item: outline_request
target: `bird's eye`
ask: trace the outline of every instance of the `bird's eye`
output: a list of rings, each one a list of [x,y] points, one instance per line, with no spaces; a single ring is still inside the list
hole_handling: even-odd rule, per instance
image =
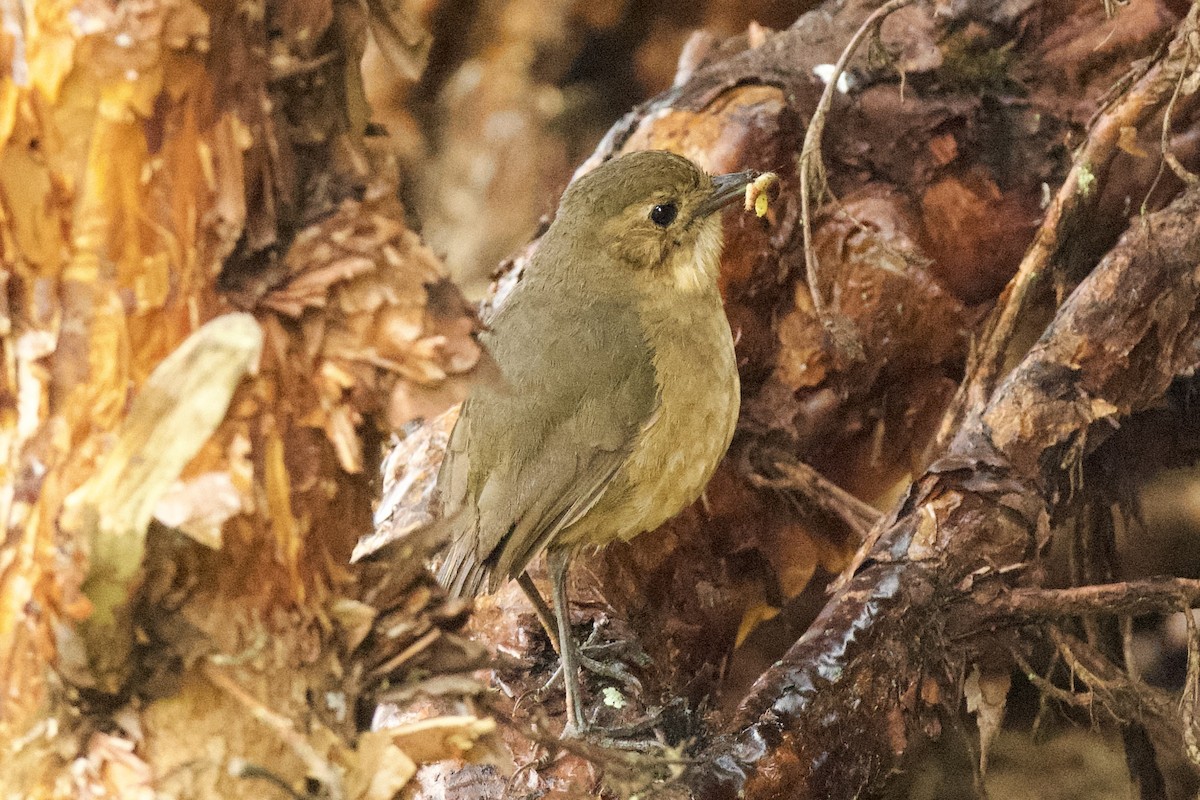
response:
[[[650,213],[650,218],[653,223],[664,228],[670,225],[676,218],[678,211],[677,206],[673,203],[655,204]]]

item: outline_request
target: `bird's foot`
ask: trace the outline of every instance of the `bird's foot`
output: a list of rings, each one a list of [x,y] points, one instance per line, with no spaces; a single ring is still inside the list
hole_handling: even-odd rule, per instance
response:
[[[564,725],[560,738],[565,740],[570,739],[589,739],[593,730],[586,720],[578,722],[569,719]]]
[[[633,692],[640,694],[643,688],[641,682],[625,664],[630,663],[639,667],[646,667],[651,660],[637,643],[630,641],[617,641],[605,642],[601,641],[601,627],[595,627],[592,631],[587,640],[580,645],[578,656],[579,666],[584,670],[600,678],[615,682]],[[563,677],[561,662],[554,672],[537,693],[540,695],[560,685]]]
[[[603,712],[599,709],[593,709],[592,719],[582,718],[584,723],[581,727],[568,721],[560,735],[560,739],[577,741],[583,746],[602,750],[652,756],[656,755],[676,757],[681,753],[681,743],[669,741],[668,729],[678,727],[680,713],[686,713],[686,705],[678,698],[664,706],[652,706],[646,709],[643,715],[632,719],[627,716],[622,724],[597,721]]]
[[[585,739],[591,743],[610,749],[637,752],[658,752],[666,746],[660,739],[649,734],[655,734],[664,718],[663,709],[655,707],[648,710],[646,715],[627,724],[601,727],[585,719],[582,726],[568,723],[561,734],[564,739],[572,738]]]

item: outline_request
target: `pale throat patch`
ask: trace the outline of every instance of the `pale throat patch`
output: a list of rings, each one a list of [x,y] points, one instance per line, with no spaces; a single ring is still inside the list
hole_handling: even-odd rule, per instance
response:
[[[722,248],[722,228],[718,219],[703,224],[692,246],[677,249],[668,268],[671,278],[677,289],[688,294],[698,293],[714,281],[719,268],[719,261]]]

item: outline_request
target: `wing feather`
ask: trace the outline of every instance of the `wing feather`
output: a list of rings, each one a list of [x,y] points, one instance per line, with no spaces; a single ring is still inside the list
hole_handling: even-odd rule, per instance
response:
[[[495,321],[487,343],[504,376],[504,388],[480,387],[469,397],[454,431],[437,481],[444,516],[449,522],[451,543],[437,579],[455,594],[472,595],[519,574],[558,534],[584,517],[598,502],[625,461],[639,433],[654,419],[658,396],[652,357],[630,303],[589,299],[582,303],[542,303],[534,290],[513,297]]]

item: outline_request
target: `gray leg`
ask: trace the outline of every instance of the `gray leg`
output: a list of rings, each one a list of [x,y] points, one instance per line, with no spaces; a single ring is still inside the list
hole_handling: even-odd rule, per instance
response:
[[[561,648],[559,642],[559,633],[556,620],[550,607],[545,601],[527,571],[523,571],[517,579],[518,584],[533,607],[538,619],[549,638],[555,652],[561,655]]]
[[[579,678],[577,647],[571,632],[569,610],[566,592],[566,582],[568,562],[571,554],[567,549],[551,548],[547,553],[547,563],[552,585],[552,598],[559,631],[560,657],[562,665],[566,697],[567,724],[563,736],[577,736],[586,729]]]
[[[591,673],[620,683],[635,691],[642,691],[641,681],[619,662],[609,663],[603,660],[604,656],[598,659],[589,656],[589,648],[607,653],[615,645],[621,647],[621,642],[605,645],[597,645],[592,641],[598,632],[594,629],[591,639],[577,648],[576,655],[580,668]],[[543,598],[529,573],[525,571],[517,578],[517,582],[531,604],[540,623],[547,635],[556,654],[561,655],[557,623],[553,611]],[[542,689],[545,690],[556,684],[561,673],[561,665]]]

